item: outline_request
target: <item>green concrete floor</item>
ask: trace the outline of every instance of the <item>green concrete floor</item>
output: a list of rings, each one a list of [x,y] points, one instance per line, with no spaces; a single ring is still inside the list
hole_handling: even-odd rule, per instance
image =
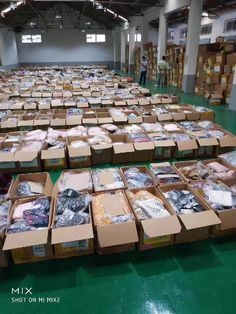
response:
[[[9,268],[0,270],[0,313],[22,314],[31,313],[43,313],[113,314],[212,314],[232,314],[236,313],[236,242],[234,237],[204,241],[196,243],[175,246],[144,252],[136,252],[105,256],[89,256],[32,264],[13,266]],[[33,298],[54,297],[56,302],[60,297],[60,303],[12,303],[11,289],[19,287],[33,287]],[[229,111],[226,106],[212,106],[216,111],[216,122],[223,125],[226,129],[236,134],[236,112]],[[180,93],[182,102],[208,106],[204,98]],[[174,88],[157,89],[150,82],[145,85],[150,88],[152,93],[165,92],[179,92]],[[60,171],[51,173],[54,181],[59,177]]]

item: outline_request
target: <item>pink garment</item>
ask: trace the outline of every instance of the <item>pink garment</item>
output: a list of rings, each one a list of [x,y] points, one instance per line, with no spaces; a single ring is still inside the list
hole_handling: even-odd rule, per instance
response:
[[[210,169],[211,169],[217,173],[220,173],[229,171],[230,170],[221,164],[217,162],[212,162],[207,165]]]
[[[13,218],[14,220],[18,220],[23,219],[23,212],[26,210],[28,210],[32,208],[34,204],[34,202],[26,202],[28,203],[21,204],[16,207],[13,214]]]

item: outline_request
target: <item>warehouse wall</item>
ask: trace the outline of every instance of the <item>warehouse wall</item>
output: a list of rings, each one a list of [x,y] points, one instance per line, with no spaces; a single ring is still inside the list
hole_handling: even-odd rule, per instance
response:
[[[113,62],[114,55],[113,48],[113,39],[111,31],[100,30],[95,32],[94,30],[89,33],[106,33],[106,43],[86,43],[86,33],[82,33],[76,29],[65,30],[52,30],[42,33],[42,43],[32,44],[21,44],[21,34],[17,34],[17,44],[19,56],[19,63],[24,64],[35,64],[78,63],[100,63],[107,64],[113,67],[114,63]],[[22,34],[37,34],[41,32],[35,30],[33,31],[26,31]]]
[[[2,66],[6,68],[10,68],[18,65],[18,55],[16,41],[15,33],[6,29],[0,29],[0,56],[1,66]]]
[[[202,18],[201,25],[212,23],[213,25],[211,34],[203,35],[200,36],[200,41],[201,43],[205,43],[209,42],[213,43],[215,42],[217,37],[220,36],[228,37],[232,36],[236,36],[236,31],[228,32],[224,32],[224,24],[226,20],[236,17],[236,11],[233,11],[233,12],[221,15],[220,17],[216,19]],[[177,26],[177,27],[173,29],[169,29],[168,31],[174,31],[174,38],[171,42],[178,45],[182,43],[182,44],[186,42],[186,39],[184,39],[180,38],[180,33],[181,29],[187,28],[187,24],[182,24]]]

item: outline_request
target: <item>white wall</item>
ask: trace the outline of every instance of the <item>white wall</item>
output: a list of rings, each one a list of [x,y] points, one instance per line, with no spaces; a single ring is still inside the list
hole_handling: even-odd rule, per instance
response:
[[[223,14],[218,18],[214,19],[204,18],[202,18],[201,23],[201,25],[212,23],[213,25],[211,34],[201,35],[200,36],[200,40],[202,41],[210,38],[210,42],[213,43],[215,42],[217,37],[220,36],[228,37],[229,36],[236,36],[236,31],[230,32],[224,32],[224,24],[226,20],[236,17],[236,11],[234,11],[230,13]],[[181,24],[174,28],[169,29],[168,31],[172,30],[173,32],[174,30],[174,40],[171,42],[178,45],[180,41],[184,41],[184,40],[180,38],[180,30],[186,28],[187,28],[187,24]]]
[[[59,29],[57,30],[52,30],[42,33],[42,43],[32,44],[21,44],[21,34],[17,34],[17,42],[19,57],[19,63],[64,63],[70,62],[74,63],[99,62],[103,63],[108,62],[113,62],[114,56],[112,31],[102,30],[90,31],[90,33],[106,33],[106,43],[86,43],[86,33],[83,33],[76,29]],[[32,34],[41,33],[35,30],[33,31],[26,31],[22,34]]]
[[[17,65],[18,63],[18,55],[16,42],[15,33],[6,29],[0,29],[0,53],[1,65],[4,66],[10,66]]]

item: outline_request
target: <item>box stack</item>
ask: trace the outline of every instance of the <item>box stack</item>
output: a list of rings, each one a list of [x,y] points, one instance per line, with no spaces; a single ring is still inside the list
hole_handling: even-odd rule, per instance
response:
[[[139,75],[140,71],[141,54],[141,47],[136,47],[135,52],[135,74],[138,75]]]
[[[156,80],[157,74],[157,46],[154,46],[152,43],[148,43],[144,45],[143,44],[144,54],[148,60],[148,64],[147,77],[151,80]]]
[[[171,85],[181,88],[182,87],[182,83],[184,68],[185,48],[181,46],[172,45],[167,47],[167,61],[171,67],[169,72],[168,75],[168,84]]]
[[[228,101],[230,95],[233,79],[234,68],[236,60],[236,53],[234,53],[236,47],[235,44],[229,43],[220,43],[218,42],[213,44],[201,45],[199,48],[199,52],[197,68],[197,75],[195,86],[195,91],[198,95],[203,96],[208,99],[210,103],[216,105],[226,101],[226,97]]]

